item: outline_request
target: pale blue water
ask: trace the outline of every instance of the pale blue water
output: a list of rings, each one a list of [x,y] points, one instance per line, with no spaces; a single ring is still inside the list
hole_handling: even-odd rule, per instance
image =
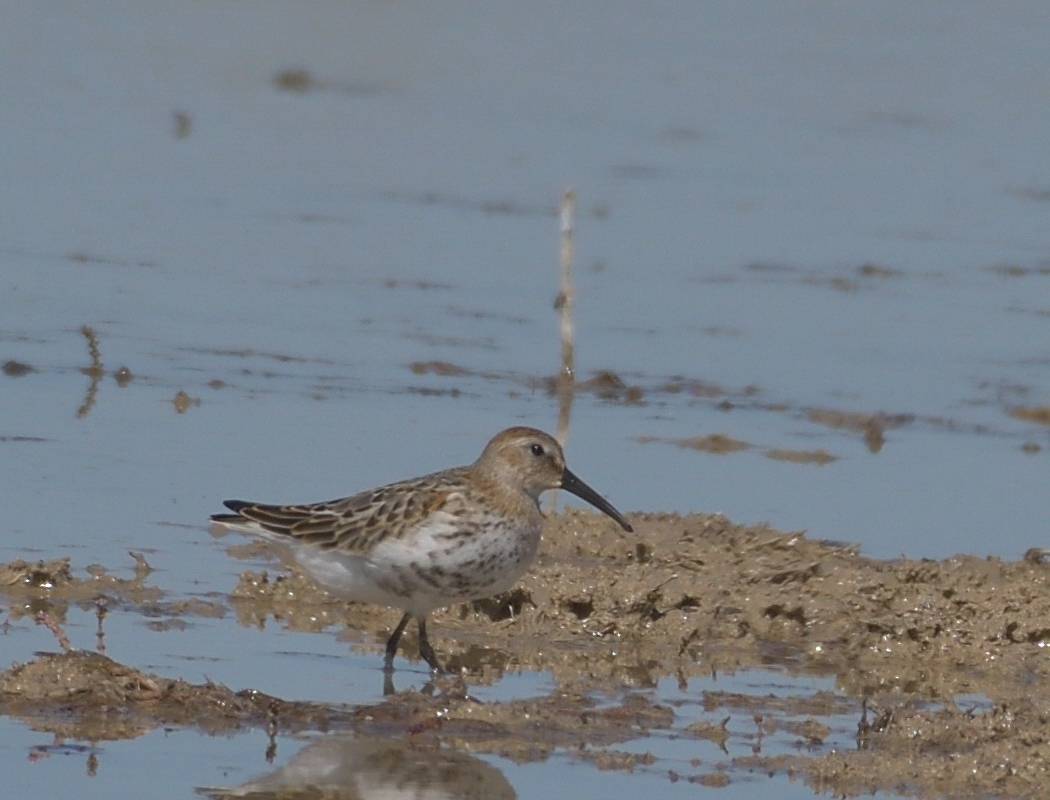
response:
[[[942,556],[960,551],[1015,557],[1045,539],[1048,429],[1006,415],[1014,405],[1050,406],[1050,166],[1050,108],[1045,101],[1050,11],[1043,4],[749,3],[548,4],[150,3],[8,5],[0,31],[0,359],[31,363],[36,373],[0,379],[0,559],[70,555],[79,569],[94,562],[131,570],[127,549],[146,552],[157,584],[176,596],[230,591],[241,568],[202,527],[224,497],[316,501],[473,459],[491,434],[513,422],[553,428],[557,403],[528,381],[557,371],[557,203],[565,186],[578,189],[576,358],[581,377],[609,368],[645,390],[643,405],[615,404],[585,394],[575,401],[568,451],[572,468],[623,510],[701,510],[859,544],[870,555]],[[184,632],[151,632],[141,619],[110,615],[110,652],[143,668],[301,697],[368,702],[379,692],[375,663],[330,637],[239,629],[232,619],[200,621]],[[203,764],[201,776],[176,773],[171,797],[214,782],[214,764],[239,761],[195,734],[105,744],[105,763],[125,759],[129,767],[105,773],[105,797],[140,796],[132,773],[150,758]],[[557,760],[504,770],[522,798],[580,781],[608,793],[702,791],[643,775],[628,778]],[[30,735],[8,723],[4,771],[16,782],[90,791],[74,755],[26,764]],[[812,407],[917,415],[873,455],[857,434],[807,422]],[[721,432],[756,445],[742,454],[716,456],[638,437],[680,438]],[[44,630],[22,623],[0,639],[0,656],[10,662],[54,646]],[[673,376],[725,386],[737,408],[726,413],[715,399],[659,391]],[[85,416],[87,349],[80,325],[96,329],[106,373]],[[824,449],[840,459],[822,467],[766,459],[766,448]],[[276,90],[272,77],[285,68],[307,68],[318,88],[304,93]],[[415,375],[409,364],[441,359],[493,377]],[[94,616],[72,615],[74,644],[91,646]],[[178,415],[171,401],[180,389],[201,402]],[[110,374],[122,365],[136,377],[121,389]],[[189,115],[189,136],[177,139],[175,113]],[[533,692],[509,681],[506,696]],[[865,277],[867,263],[891,272]]]

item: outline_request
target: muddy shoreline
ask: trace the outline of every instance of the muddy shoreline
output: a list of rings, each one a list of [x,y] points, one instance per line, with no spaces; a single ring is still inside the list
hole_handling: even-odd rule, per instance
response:
[[[620,751],[616,745],[675,727],[675,711],[644,696],[660,680],[775,667],[793,674],[834,677],[836,691],[789,699],[705,692],[705,708],[725,714],[729,726],[694,725],[675,729],[675,736],[725,743],[747,726],[788,731],[802,744],[794,755],[729,756],[686,777],[710,785],[734,781],[734,771],[760,770],[797,776],[819,791],[845,797],[877,791],[917,797],[956,796],[1043,797],[1050,763],[1050,700],[1040,692],[1050,674],[1050,565],[1040,549],[1015,562],[965,555],[939,560],[870,560],[851,546],[809,540],[804,534],[735,525],[721,516],[629,515],[637,534],[627,535],[599,515],[570,510],[549,520],[538,561],[516,588],[502,597],[436,612],[430,626],[431,641],[454,675],[438,679],[427,691],[396,691],[383,703],[359,707],[286,701],[243,688],[202,685],[140,672],[118,653],[64,652],[38,654],[0,674],[0,711],[57,736],[93,741],[130,738],[162,725],[193,727],[211,733],[256,727],[279,731],[340,731],[419,742],[531,762],[562,748],[583,752],[602,769],[660,768],[642,754]],[[61,561],[0,565],[0,585],[11,619],[45,612],[60,624],[70,603],[87,608],[105,595],[110,613],[163,608],[168,619],[225,614],[224,605],[167,600],[142,561],[133,579],[118,579],[99,566],[77,578],[78,570]],[[244,572],[227,603],[241,625],[277,624],[300,630],[337,630],[350,647],[381,657],[383,643],[400,612],[337,602],[297,573]],[[548,697],[479,703],[469,691],[516,669],[550,671],[558,688]],[[827,744],[828,718],[855,717],[857,728],[848,749]],[[260,544],[232,537],[230,555],[257,554]]]

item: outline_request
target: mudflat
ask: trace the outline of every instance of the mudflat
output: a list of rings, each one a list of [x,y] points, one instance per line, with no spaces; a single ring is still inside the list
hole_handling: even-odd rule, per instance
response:
[[[964,554],[942,560],[870,559],[853,546],[812,540],[802,533],[736,525],[720,515],[629,514],[636,533],[627,534],[601,515],[572,510],[548,519],[538,560],[516,588],[502,596],[433,613],[430,634],[453,674],[437,677],[427,691],[395,691],[382,703],[361,706],[287,701],[252,691],[147,674],[117,660],[130,655],[69,650],[37,656],[0,674],[0,711],[62,736],[94,740],[130,738],[162,725],[194,726],[211,733],[251,725],[283,730],[347,731],[438,742],[469,752],[495,753],[522,761],[541,759],[557,748],[573,747],[604,769],[634,769],[654,756],[618,750],[616,745],[675,725],[675,708],[648,701],[640,691],[671,675],[683,683],[693,676],[773,666],[797,675],[834,676],[836,690],[798,698],[706,691],[704,706],[765,732],[788,727],[801,743],[794,754],[728,756],[719,770],[690,777],[709,786],[734,779],[734,770],[788,773],[838,797],[881,791],[917,796],[1043,797],[1050,763],[1050,700],[1041,690],[1050,675],[1050,565],[1039,548],[1015,562]],[[168,617],[220,614],[231,607],[239,623],[252,626],[273,618],[289,628],[321,631],[337,625],[350,645],[381,658],[383,642],[401,614],[397,610],[343,603],[322,592],[301,574],[244,572],[225,602],[168,601],[146,569],[124,581],[99,568],[78,579],[66,560],[0,565],[0,586],[13,616],[43,612],[58,626],[69,603],[83,605],[104,594],[113,608],[165,607]],[[517,670],[547,670],[558,688],[545,698],[480,703],[469,690]],[[744,724],[681,727],[675,735],[713,741],[724,747]],[[856,717],[856,734],[849,748],[825,746],[829,720]],[[258,543],[239,540],[229,548],[233,556],[257,552]]]

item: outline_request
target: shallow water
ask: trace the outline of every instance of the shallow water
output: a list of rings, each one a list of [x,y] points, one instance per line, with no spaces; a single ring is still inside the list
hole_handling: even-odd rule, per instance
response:
[[[241,3],[208,6],[157,2],[8,8],[0,39],[5,155],[0,161],[0,362],[19,362],[0,375],[1,561],[70,556],[77,571],[97,562],[130,575],[129,549],[144,553],[171,598],[225,597],[243,568],[204,527],[226,496],[287,502],[321,500],[474,459],[492,432],[519,422],[553,430],[559,408],[545,381],[557,372],[558,201],[566,186],[576,187],[576,361],[581,382],[604,370],[619,376],[574,397],[567,451],[571,468],[623,510],[723,512],[733,519],[854,543],[875,557],[986,553],[1012,558],[1044,542],[1048,427],[1015,414],[1050,407],[1050,225],[1045,50],[1050,14],[1042,5],[835,4],[691,3],[553,5]],[[378,660],[326,635],[240,627],[231,616],[151,629],[151,618],[116,610],[106,620],[109,652],[144,669],[297,698],[362,703],[379,699]],[[220,743],[184,731],[105,745],[99,777],[84,781],[80,745],[28,763],[24,755],[41,737],[5,722],[5,772],[20,786],[131,797],[168,760],[172,797],[256,773],[257,732]],[[675,757],[667,744],[647,773],[603,773],[566,755],[524,766],[496,763],[521,798],[580,783],[605,797],[634,796],[643,783],[674,795],[700,786],[665,781]],[[55,646],[45,629],[13,617],[0,651],[9,662]],[[76,647],[93,645],[94,609],[72,609],[66,627]],[[503,698],[543,693],[541,676],[506,680],[490,691]],[[726,455],[682,445],[718,433],[748,445]],[[809,791],[756,776],[746,790]],[[422,686],[427,676],[407,661],[399,681]],[[865,436],[869,416],[878,416],[881,444]],[[96,346],[102,374],[86,373]]]

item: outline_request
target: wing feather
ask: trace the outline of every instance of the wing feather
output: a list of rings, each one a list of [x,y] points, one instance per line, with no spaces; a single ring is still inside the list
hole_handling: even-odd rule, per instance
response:
[[[302,543],[315,545],[323,549],[338,549],[350,553],[368,553],[378,542],[390,537],[401,537],[424,522],[443,507],[451,495],[463,493],[468,468],[457,468],[379,488],[337,500],[313,504],[280,506],[233,500],[224,502],[235,514],[214,515],[213,520],[230,524],[241,522],[254,522],[268,532],[285,536]]]

